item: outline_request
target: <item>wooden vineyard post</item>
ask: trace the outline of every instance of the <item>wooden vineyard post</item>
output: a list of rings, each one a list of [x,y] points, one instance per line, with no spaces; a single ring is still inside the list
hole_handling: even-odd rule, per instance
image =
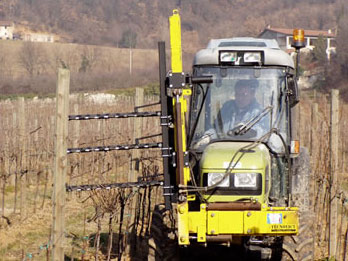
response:
[[[26,133],[25,106],[25,102],[23,97],[22,96],[19,100],[19,118],[20,150],[21,159],[20,166],[20,172],[18,176],[19,177],[20,187],[20,212],[21,218],[22,220],[26,218],[26,205],[27,207],[26,197],[27,177],[28,173],[26,173],[26,149],[27,151],[26,144],[27,140],[26,137]]]
[[[132,153],[132,158],[134,161],[132,169],[132,175],[128,181],[129,182],[133,182],[137,181],[137,178],[141,172],[140,159],[140,151],[138,150],[133,150]],[[134,139],[140,138],[142,135],[142,118],[139,117],[134,119],[134,128],[133,133]],[[135,101],[135,107],[139,106],[144,105],[144,89],[140,88],[136,88]]]
[[[140,154],[139,150],[133,150],[131,160],[132,158],[131,166],[132,166],[131,170],[128,175],[128,179],[127,182],[136,182],[138,177],[141,172],[141,167]],[[134,230],[136,227],[136,221],[137,211],[136,207],[137,203],[137,197],[133,197],[130,202],[128,211],[130,216],[130,223]],[[134,118],[133,137],[134,140],[142,136],[142,118]],[[135,98],[134,105],[136,107],[144,105],[144,90],[141,88],[136,88]],[[130,245],[126,245],[125,253],[130,253]],[[135,230],[134,237],[135,237],[137,233]],[[129,123],[128,126],[132,126]],[[133,190],[137,188],[133,188]],[[126,228],[129,229],[129,227]]]
[[[329,226],[330,230],[329,245],[329,256],[336,258],[337,241],[338,209],[338,203],[339,199],[337,194],[338,190],[337,181],[338,159],[339,118],[339,90],[331,90],[331,109],[330,124],[331,128],[330,143],[331,154],[330,163],[330,173],[331,177],[330,188],[330,200],[331,198],[330,207],[330,222]]]
[[[11,174],[9,178],[9,185],[14,186],[16,186],[16,178],[17,174],[15,174],[15,168],[16,167],[12,166],[16,164],[11,164],[9,171]],[[17,127],[17,114],[15,110],[12,114],[12,130],[11,128],[12,136],[14,131]],[[10,146],[12,146],[13,151],[15,148],[15,144],[13,141],[12,144],[8,143],[9,152],[10,150]],[[9,122],[8,125],[9,126],[10,126]],[[9,121],[10,123],[10,118]],[[16,191],[16,188],[15,189]]]
[[[56,109],[56,122],[55,145],[54,173],[53,182],[53,213],[52,236],[52,261],[60,261],[64,260],[64,226],[65,228],[64,219],[64,209],[66,193],[65,186],[65,179],[67,172],[67,148],[68,126],[69,95],[70,71],[66,69],[59,69],[58,74],[56,102],[57,102]]]

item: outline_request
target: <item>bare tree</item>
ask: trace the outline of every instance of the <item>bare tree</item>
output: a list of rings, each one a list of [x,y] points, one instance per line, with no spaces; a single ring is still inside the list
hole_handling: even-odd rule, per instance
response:
[[[83,49],[81,56],[81,64],[79,70],[79,72],[87,72],[92,71],[98,62],[100,58],[101,54],[100,48],[95,47],[91,46],[85,46]]]
[[[24,42],[22,47],[21,48],[19,56],[18,62],[21,67],[27,71],[30,76],[31,77],[35,75],[39,75],[41,73],[45,70],[46,54],[44,49],[40,47],[37,43],[29,42]]]

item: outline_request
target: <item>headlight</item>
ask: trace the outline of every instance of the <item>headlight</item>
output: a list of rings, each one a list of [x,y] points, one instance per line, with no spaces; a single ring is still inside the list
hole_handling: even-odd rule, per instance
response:
[[[254,62],[260,63],[261,61],[261,53],[259,52],[245,52],[244,55],[244,62],[247,63],[256,63]]]
[[[256,188],[257,182],[257,173],[235,173],[234,176],[234,187],[244,188],[245,187],[252,188]]]
[[[230,185],[229,174],[224,180],[223,177],[224,177],[225,173],[208,173],[208,179],[207,177],[208,185],[208,186],[212,186],[216,184],[222,180],[223,179],[223,181],[218,185],[216,186],[221,187],[229,187]]]
[[[236,62],[237,60],[237,52],[221,52],[220,55],[220,62]]]

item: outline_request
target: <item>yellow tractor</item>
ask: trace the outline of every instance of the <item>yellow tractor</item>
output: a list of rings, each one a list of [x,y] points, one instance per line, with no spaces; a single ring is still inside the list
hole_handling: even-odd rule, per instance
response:
[[[163,142],[162,150],[164,174],[164,187],[163,192],[165,204],[156,215],[163,216],[171,212],[176,221],[175,232],[176,243],[191,260],[198,251],[190,251],[194,246],[201,246],[203,250],[218,245],[232,248],[236,246],[243,250],[240,256],[241,260],[248,258],[259,260],[311,260],[313,256],[313,244],[311,226],[311,203],[309,199],[309,163],[307,150],[299,147],[299,142],[293,140],[293,109],[298,101],[297,79],[293,59],[286,53],[280,49],[276,41],[268,39],[244,38],[212,39],[206,48],[196,53],[193,64],[192,74],[185,74],[182,69],[180,15],[176,9],[170,19],[171,69],[167,73],[164,41],[159,43],[160,77]],[[162,249],[157,260],[171,259],[166,253],[168,247],[164,240],[155,239]],[[295,35],[295,48],[302,45],[303,35]],[[161,228],[161,233],[170,233],[167,229]],[[151,233],[156,234],[158,230],[153,229]],[[153,223],[158,222],[154,216]]]

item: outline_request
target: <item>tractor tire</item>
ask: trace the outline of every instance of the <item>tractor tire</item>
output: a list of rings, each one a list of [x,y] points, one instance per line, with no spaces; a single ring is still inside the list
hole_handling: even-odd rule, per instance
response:
[[[171,260],[178,260],[178,251],[177,240],[175,232],[175,223],[171,212],[165,210],[164,204],[159,204],[161,205],[156,205],[152,213],[152,220],[150,228],[150,236],[148,242],[149,251],[148,252],[148,261]]]
[[[293,164],[292,193],[292,206],[299,206],[299,232],[297,236],[285,236],[283,242],[282,260],[299,260],[303,261],[310,260],[314,260],[314,218],[315,218],[312,199],[313,195],[312,188],[312,178],[310,170],[310,157],[307,148],[301,148],[300,155],[294,159]]]

